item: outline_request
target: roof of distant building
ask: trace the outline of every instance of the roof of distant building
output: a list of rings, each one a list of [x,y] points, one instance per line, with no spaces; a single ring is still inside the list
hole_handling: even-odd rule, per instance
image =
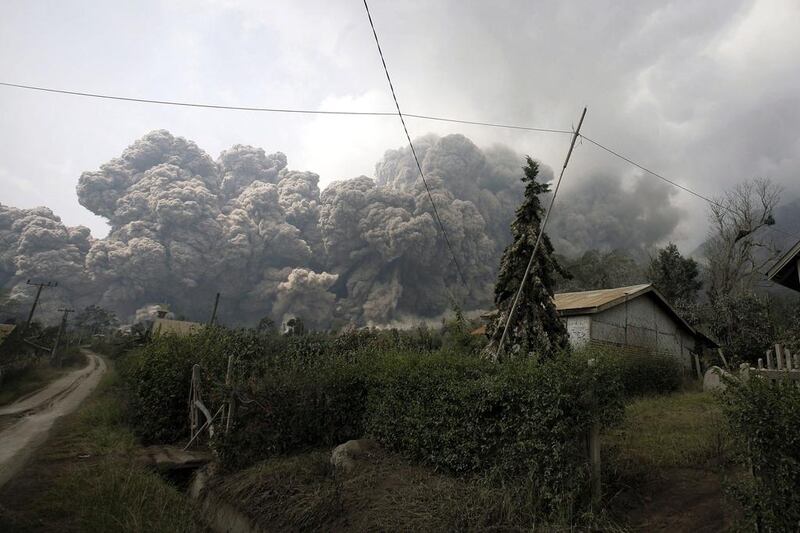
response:
[[[800,254],[800,240],[774,264],[767,274],[768,279],[796,291],[800,291],[800,274],[799,270]]]
[[[195,322],[184,321],[162,318],[157,318],[153,321],[153,325],[151,331],[153,335],[166,334],[172,334],[180,336],[188,335],[195,332],[204,326],[203,324]]]

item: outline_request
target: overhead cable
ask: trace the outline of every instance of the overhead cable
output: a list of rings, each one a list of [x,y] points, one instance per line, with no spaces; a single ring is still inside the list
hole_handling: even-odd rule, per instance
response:
[[[290,108],[280,108],[215,104],[142,98],[87,92],[67,90],[48,87],[20,84],[0,81],[0,86],[57,94],[138,103],[185,107],[252,112],[259,112],[320,115],[365,116],[378,116],[393,117],[398,114],[394,111],[385,112],[375,111],[321,110]],[[547,133],[572,134],[571,130],[566,130],[489,122],[485,122],[418,114],[405,113],[404,116],[423,120],[502,128]]]
[[[401,111],[394,87],[385,60],[371,15],[367,1],[368,0],[364,0],[364,5],[377,48],[395,105],[399,117],[422,181],[431,204],[434,215],[442,232],[445,241],[450,253],[460,279],[466,290],[470,290],[460,266],[444,225],[439,214],[437,207],[426,179],[410,135],[407,128],[405,120]]]
[[[590,143],[616,157],[621,159],[647,173],[667,183],[709,203],[719,208],[736,215],[737,213],[729,207],[717,201],[676,182],[652,170],[612,149],[585,135],[581,134],[580,137]],[[800,236],[791,233],[769,225],[765,227],[771,230],[796,239],[800,239]]]

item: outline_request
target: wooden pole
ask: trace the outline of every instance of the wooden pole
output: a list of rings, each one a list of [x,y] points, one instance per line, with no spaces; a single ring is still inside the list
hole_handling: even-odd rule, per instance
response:
[[[703,378],[699,361],[699,357],[697,353],[693,353],[695,366],[698,379],[702,381]]]
[[[74,309],[63,308],[58,310],[63,312],[62,319],[55,339],[51,354],[51,362],[55,364],[59,369],[62,365],[62,358],[59,356],[57,359],[58,352],[57,352],[60,340],[66,327],[67,319],[69,313],[74,312]]]
[[[59,284],[57,282],[33,283],[32,284],[29,278],[26,282],[27,285],[34,285],[38,287],[36,295],[27,319],[25,327],[25,331],[29,328],[40,298],[41,293],[43,288],[48,287],[55,287]]]
[[[730,368],[727,361],[721,348],[718,348],[718,353],[725,366],[726,370],[730,371]]]
[[[220,293],[218,292],[216,293],[215,302],[213,308],[212,314],[208,324],[209,326],[213,326],[216,320],[218,305],[220,297]]]
[[[232,373],[234,356],[230,354],[228,360],[225,384],[227,388],[231,389],[227,404],[227,409],[225,415],[227,417],[225,421],[225,433],[227,434],[230,429],[234,412],[234,406],[235,398],[232,388]]]
[[[591,469],[591,496],[593,506],[596,510],[599,506],[602,495],[602,483],[600,431],[600,422],[596,419],[597,409],[597,398],[595,394],[594,387],[592,387],[591,394],[591,401],[593,420],[589,430],[588,439],[589,457]],[[592,368],[595,363],[595,359],[590,359],[587,364]]]

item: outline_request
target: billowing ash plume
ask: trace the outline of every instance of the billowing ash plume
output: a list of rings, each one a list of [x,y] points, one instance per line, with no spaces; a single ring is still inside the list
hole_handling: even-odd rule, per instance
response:
[[[667,240],[680,222],[682,211],[670,202],[677,190],[664,183],[646,179],[638,179],[631,188],[624,188],[621,177],[605,175],[597,175],[582,181],[580,185],[559,195],[549,231],[554,246],[557,252],[567,256],[576,256],[588,249],[600,249],[604,250],[623,249],[642,253],[654,245]]]
[[[58,288],[48,288],[48,299],[42,301],[41,312],[51,320],[55,317],[57,308],[64,303],[85,301],[91,303],[89,280],[84,268],[86,255],[92,243],[89,229],[82,226],[67,228],[49,208],[18,209],[0,204],[0,286],[10,289],[11,307],[17,307],[32,300],[36,289],[25,284],[28,278],[35,282],[59,281]]]
[[[498,259],[510,238],[509,226],[522,196],[522,157],[502,145],[481,150],[463,135],[425,136],[414,143],[435,202],[468,286],[463,287],[435,219],[431,204],[409,149],[388,150],[376,166],[376,180],[365,177],[336,181],[320,192],[317,173],[290,170],[283,153],[267,154],[263,149],[237,145],[221,153],[216,161],[191,142],[162,130],[150,133],[127,148],[121,156],[80,177],[77,189],[80,203],[108,220],[112,230],[106,239],[92,240],[85,228],[67,228],[46,208],[27,210],[0,207],[0,282],[17,290],[27,277],[54,278],[69,286],[63,297],[95,303],[115,311],[123,320],[146,314],[153,304],[166,304],[176,315],[207,321],[215,292],[221,292],[220,320],[253,325],[266,316],[279,323],[287,316],[298,316],[314,330],[352,321],[358,324],[383,324],[442,315],[456,300],[465,310],[489,307]],[[645,181],[626,191],[614,177],[589,181],[560,198],[552,230],[557,251],[570,255],[589,248],[646,246],[668,235],[677,223],[679,212],[669,204],[670,193]],[[542,176],[550,180],[553,172],[543,167]]]

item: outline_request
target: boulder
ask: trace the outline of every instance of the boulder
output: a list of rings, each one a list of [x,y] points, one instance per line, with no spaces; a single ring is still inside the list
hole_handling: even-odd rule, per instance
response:
[[[726,387],[725,383],[722,379],[723,375],[731,377],[731,374],[717,366],[711,366],[705,373],[703,380],[703,391],[718,390],[724,390]]]
[[[378,451],[380,447],[375,441],[367,439],[357,439],[348,441],[335,447],[332,452],[330,461],[336,472],[342,472],[347,473],[352,471],[355,467],[358,460],[368,457]]]

